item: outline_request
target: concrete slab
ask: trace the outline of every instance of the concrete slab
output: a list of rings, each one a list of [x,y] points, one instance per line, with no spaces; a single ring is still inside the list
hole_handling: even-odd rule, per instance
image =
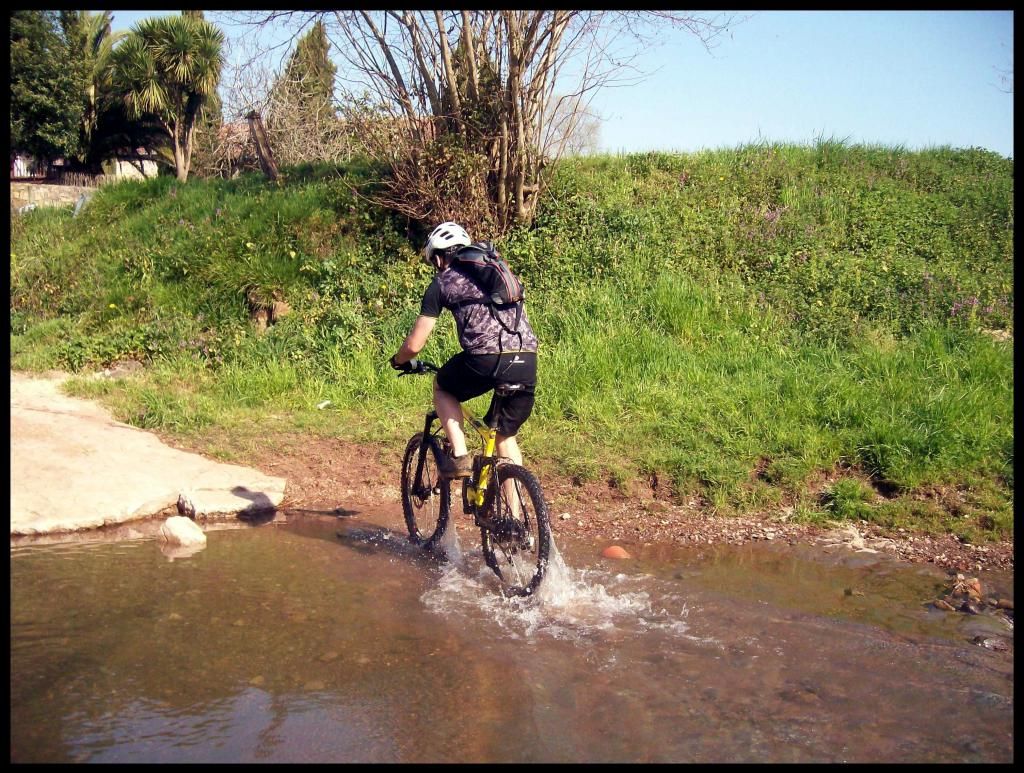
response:
[[[246,467],[218,462],[167,446],[154,435],[114,420],[106,409],[90,401],[64,395],[58,389],[63,377],[43,378],[11,372],[11,535],[39,535],[99,528],[163,514],[175,514],[179,496],[184,494],[194,507],[196,520],[271,510],[283,500],[286,481]]]

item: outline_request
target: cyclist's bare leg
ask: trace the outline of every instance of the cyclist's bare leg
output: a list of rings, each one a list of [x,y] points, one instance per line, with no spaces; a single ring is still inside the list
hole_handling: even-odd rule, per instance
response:
[[[522,465],[522,456],[515,436],[506,436],[496,433],[496,452],[498,456],[507,458],[517,465]],[[514,480],[509,480],[504,483],[505,496],[510,506],[512,517],[519,518],[520,503]]]
[[[433,393],[435,407],[445,433],[452,446],[452,452],[454,456],[461,456],[467,453],[466,439],[462,428],[463,414],[460,402],[452,395],[439,388],[435,378]]]
[[[498,456],[509,458],[514,463],[518,465],[522,465],[522,456],[515,436],[506,436],[496,433],[496,451]]]

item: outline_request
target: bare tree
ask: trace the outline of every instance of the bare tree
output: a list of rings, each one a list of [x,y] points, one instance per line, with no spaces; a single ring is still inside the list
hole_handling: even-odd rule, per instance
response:
[[[547,128],[548,132],[544,139],[544,147],[561,148],[561,154],[570,156],[596,153],[599,149],[601,121],[598,115],[580,104],[580,99],[570,101],[557,101]]]
[[[320,161],[329,162],[347,161],[352,157],[353,148],[344,124],[336,114],[332,103],[307,99],[303,87],[308,75],[294,74],[288,76],[288,80],[278,79],[268,95],[265,111],[267,116],[266,131],[274,153],[283,165],[294,165],[299,163]]]
[[[501,233],[514,224],[531,222],[552,161],[560,157],[588,114],[586,109],[596,89],[640,78],[634,63],[642,47],[668,26],[692,32],[707,47],[733,23],[731,16],[652,11],[631,12],[570,10],[400,11],[347,10],[328,12],[280,12],[253,14],[249,21],[258,28],[280,21],[300,29],[322,19],[342,65],[338,74],[342,112],[367,153],[388,161],[393,171],[385,204],[423,223],[455,216],[469,226]]]
[[[244,41],[226,38],[224,46],[224,66],[222,72],[224,99],[221,107],[223,120],[221,124],[199,125],[196,132],[195,172],[201,176],[231,178],[243,171],[259,171],[261,167],[245,116],[255,109],[259,112],[265,110],[273,78],[266,68],[258,63],[263,57],[257,56],[251,48],[247,49]]]
[[[248,116],[254,113],[262,118],[266,139],[274,157],[282,167],[309,162],[343,162],[351,159],[356,149],[344,122],[336,115],[333,105],[327,99],[309,99],[310,90],[319,91],[319,83],[310,89],[310,73],[286,66],[289,50],[293,59],[296,44],[311,25],[303,24],[283,42],[268,50],[260,41],[246,36],[232,37],[223,76],[225,125],[217,132],[204,134],[200,164],[204,174],[230,177],[244,170],[260,170],[259,153],[248,126]],[[217,16],[234,18],[230,13]],[[280,54],[279,62],[272,54]],[[333,77],[330,85],[333,92]]]
[[[218,125],[202,126],[197,129],[195,153],[193,161],[193,172],[200,177],[215,177],[232,178],[244,170],[260,170],[259,160],[246,121],[231,121]]]
[[[329,45],[322,22],[317,21],[298,41],[269,96],[266,126],[269,140],[282,163],[287,164],[316,161],[336,162],[349,159],[352,150],[344,126],[337,115],[334,99],[336,67],[329,57]]]

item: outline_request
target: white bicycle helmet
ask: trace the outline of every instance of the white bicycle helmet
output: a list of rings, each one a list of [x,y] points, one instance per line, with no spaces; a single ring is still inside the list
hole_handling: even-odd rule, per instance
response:
[[[454,246],[469,246],[472,242],[470,236],[462,226],[453,222],[444,222],[436,227],[429,235],[424,251],[424,255],[428,264],[433,264],[433,259],[435,252],[442,251]]]

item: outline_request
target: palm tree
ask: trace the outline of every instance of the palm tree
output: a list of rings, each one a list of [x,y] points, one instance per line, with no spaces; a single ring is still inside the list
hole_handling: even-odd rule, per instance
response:
[[[94,131],[99,121],[101,102],[111,89],[111,64],[113,47],[129,33],[123,31],[111,32],[112,13],[108,11],[93,13],[86,11],[82,19],[82,28],[84,33],[85,57],[90,76],[87,94],[86,109],[83,118],[84,133],[87,143],[91,143]]]
[[[96,145],[96,130],[101,120],[101,113],[109,111],[111,107],[112,75],[112,54],[114,46],[128,34],[124,31],[111,32],[112,15],[109,10],[96,14],[88,13],[84,20],[86,36],[86,60],[90,67],[90,81],[84,120],[86,147],[92,151]],[[102,151],[97,159],[96,153],[90,153],[89,160],[97,163],[104,160]]]
[[[187,180],[191,160],[196,122],[204,104],[216,91],[223,63],[222,50],[224,34],[205,19],[182,15],[147,19],[138,23],[112,54],[115,85],[125,102],[130,117],[139,117],[148,112],[156,116],[172,143],[177,177],[182,182]]]
[[[112,52],[115,45],[129,33],[123,31],[111,32],[112,14],[109,10],[96,13],[88,11],[67,11],[62,13],[68,27],[74,29],[74,43],[79,46],[85,72],[84,95],[84,107],[81,125],[82,149],[82,159],[87,166],[97,168],[110,152],[110,143],[96,130],[109,122],[111,117],[103,114],[119,106],[111,100],[111,72]]]

